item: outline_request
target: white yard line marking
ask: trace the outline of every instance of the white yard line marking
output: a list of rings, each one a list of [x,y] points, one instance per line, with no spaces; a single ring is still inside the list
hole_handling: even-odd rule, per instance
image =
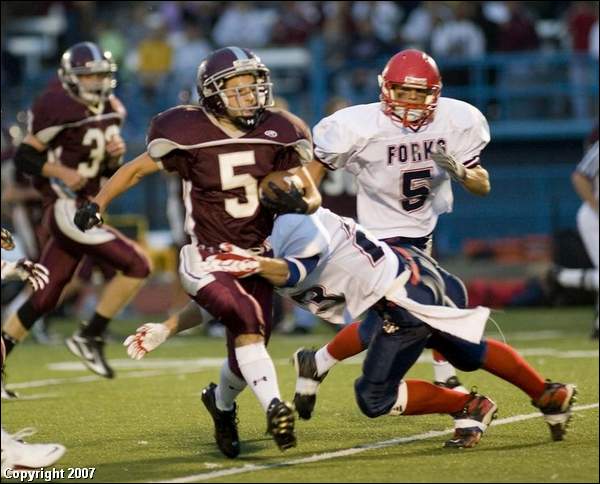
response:
[[[163,483],[182,483],[202,481],[228,476],[253,472],[282,467],[287,467],[333,459],[357,454],[370,450],[394,446],[400,444],[409,443],[433,438],[454,433],[452,428],[441,431],[433,431],[406,437],[402,437],[380,442],[370,444],[366,444],[351,448],[332,452],[328,452],[307,457],[269,464],[258,465],[252,464],[247,464],[241,467],[237,467],[187,476],[170,480],[157,481]],[[539,413],[532,413],[514,416],[494,421],[492,425],[503,425],[539,417],[543,414]],[[574,407],[572,411],[581,411],[599,407],[599,403],[590,404]]]
[[[55,385],[74,383],[83,383],[106,380],[105,378],[94,375],[86,375],[88,376],[65,378],[56,378],[41,380],[16,383],[9,383],[7,386],[12,389],[34,388]],[[119,375],[119,379],[136,378],[142,378],[169,375],[179,375],[203,371],[203,368],[178,368],[177,371],[161,371],[157,370],[147,371],[132,371],[123,373]]]
[[[224,357],[215,357],[213,358],[185,359],[158,358],[136,361],[129,359],[110,359],[111,366],[119,370],[154,370],[179,369],[184,368],[190,370],[200,371],[204,369],[216,368],[221,367]],[[577,358],[599,358],[599,350],[567,350],[561,351],[551,348],[516,348],[522,356],[549,356],[566,359]],[[66,361],[47,364],[47,369],[54,371],[89,371],[83,364],[77,361]],[[362,364],[364,357],[363,353],[342,362],[351,365]],[[432,363],[431,354],[428,350],[418,359],[417,363]],[[285,365],[290,363],[290,359],[278,359],[274,361],[278,365]]]

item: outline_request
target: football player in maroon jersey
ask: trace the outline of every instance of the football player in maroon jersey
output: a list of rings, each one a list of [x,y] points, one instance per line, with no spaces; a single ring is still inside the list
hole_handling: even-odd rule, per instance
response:
[[[199,66],[197,82],[200,104],[175,107],[159,114],[152,120],[147,140],[147,151],[119,169],[91,202],[78,210],[75,222],[83,231],[102,222],[101,214],[111,200],[134,185],[143,177],[162,169],[177,173],[182,179],[186,215],[185,228],[193,243],[181,249],[179,272],[182,284],[191,298],[222,322],[227,330],[228,359],[223,365],[219,385],[212,383],[203,391],[202,400],[214,420],[216,444],[227,457],[235,457],[241,452],[237,428],[235,399],[247,384],[251,387],[267,415],[267,427],[280,449],[284,450],[295,445],[294,416],[291,406],[281,399],[275,368],[266,348],[271,333],[272,315],[272,285],[263,279],[251,276],[256,268],[236,258],[235,254],[219,252],[220,245],[229,242],[260,253],[273,226],[273,215],[259,204],[258,183],[271,171],[288,170],[297,174],[304,186],[304,192],[295,189],[292,194],[280,190],[280,201],[287,211],[310,213],[320,206],[320,194],[302,164],[312,160],[311,132],[302,121],[286,111],[272,108],[272,86],[269,69],[249,49],[229,47],[214,51]],[[234,276],[242,274],[249,277],[239,280]]]
[[[34,177],[34,185],[42,195],[45,213],[43,225],[49,228],[50,236],[43,247],[40,263],[47,267],[52,275],[50,282],[44,289],[33,294],[7,322],[3,329],[3,336],[8,353],[24,337],[38,318],[54,309],[64,288],[76,272],[77,267],[85,256],[101,261],[117,270],[118,274],[107,284],[93,317],[66,341],[69,350],[81,359],[88,368],[101,376],[112,378],[114,373],[104,358],[102,335],[109,322],[135,294],[150,272],[149,260],[140,247],[111,227],[106,226],[83,233],[73,224],[73,217],[78,206],[98,192],[102,177],[108,176],[117,169],[125,152],[125,144],[119,133],[125,114],[124,105],[111,93],[116,84],[114,76],[117,68],[109,52],[102,52],[94,43],[84,42],[73,46],[63,54],[58,72],[60,83],[53,82],[33,105],[28,133],[16,151],[14,159],[18,169]]]

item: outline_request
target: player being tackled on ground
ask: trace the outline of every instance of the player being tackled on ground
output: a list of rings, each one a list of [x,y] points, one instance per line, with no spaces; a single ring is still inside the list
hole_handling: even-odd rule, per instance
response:
[[[179,273],[183,287],[191,298],[226,326],[228,359],[223,363],[219,385],[211,384],[203,390],[202,401],[214,420],[216,441],[221,451],[229,457],[236,457],[240,451],[236,422],[236,397],[246,386],[250,386],[267,416],[267,427],[279,448],[284,450],[296,444],[293,409],[281,397],[274,365],[266,348],[271,333],[272,317],[272,286],[266,279],[252,275],[257,265],[219,251],[219,245],[227,241],[258,253],[264,250],[264,241],[272,229],[273,215],[259,205],[258,182],[272,171],[289,169],[297,173],[309,185],[306,196],[287,196],[287,210],[295,212],[313,212],[320,204],[320,195],[302,164],[313,159],[310,131],[303,122],[286,111],[272,108],[272,88],[269,69],[249,49],[229,47],[214,51],[200,64],[197,81],[200,105],[178,106],[157,115],[152,121],[148,136],[147,151],[120,169],[89,204],[78,211],[75,222],[84,231],[101,222],[101,213],[112,199],[132,187],[143,177],[164,168],[181,176],[186,214],[185,230],[193,242],[181,249]]]
[[[222,246],[224,253],[235,254],[239,260],[258,262],[258,273],[277,287],[280,293],[327,321],[338,324],[351,321],[364,311],[369,311],[371,338],[361,377],[355,381],[356,400],[362,412],[372,418],[386,415],[444,413],[453,415],[456,429],[453,438],[446,442],[446,447],[471,447],[476,446],[498,408],[490,398],[475,393],[467,394],[419,380],[403,379],[426,347],[437,350],[459,369],[469,372],[481,368],[515,385],[526,393],[543,413],[555,440],[561,440],[565,434],[575,393],[575,385],[547,382],[511,347],[499,341],[481,338],[490,312],[488,308],[462,309],[448,305],[452,298],[464,297],[449,288],[445,281],[456,277],[442,270],[433,259],[411,245],[393,248],[378,240],[354,221],[342,218],[321,207],[312,215],[285,214],[277,217],[270,240],[274,257],[257,256],[247,251],[227,244]],[[142,327],[125,342],[131,357],[141,357],[177,330],[176,318],[162,324]],[[305,386],[310,386],[318,376],[314,365],[304,380]],[[267,200],[269,207],[277,207],[277,201]]]

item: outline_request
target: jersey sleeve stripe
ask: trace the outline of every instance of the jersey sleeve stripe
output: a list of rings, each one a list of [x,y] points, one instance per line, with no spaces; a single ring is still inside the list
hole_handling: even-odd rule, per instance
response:
[[[477,155],[476,156],[467,161],[463,162],[463,165],[468,168],[472,168],[480,164],[480,157],[481,156]]]
[[[577,166],[576,171],[586,176],[587,177],[592,178],[598,173],[599,155],[599,145],[597,141],[588,151],[585,155],[581,161]]]

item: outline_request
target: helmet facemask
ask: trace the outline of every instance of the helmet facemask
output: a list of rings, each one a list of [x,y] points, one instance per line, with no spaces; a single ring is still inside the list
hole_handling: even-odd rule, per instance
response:
[[[112,93],[117,83],[114,74],[117,69],[116,64],[106,59],[87,62],[85,66],[79,67],[65,68],[63,65],[59,70],[59,77],[64,87],[75,96],[82,100],[86,104],[93,105],[97,105],[105,101]],[[96,81],[88,80],[83,81],[79,76],[90,76],[94,74],[98,74],[102,77]]]
[[[416,131],[426,124],[430,121],[435,110],[441,90],[441,86],[428,86],[421,83],[397,83],[385,80],[381,75],[378,78],[381,90],[380,100],[383,104],[385,114],[401,122],[404,127],[410,128]],[[415,89],[426,94],[423,102],[412,102],[405,99],[401,99],[397,88],[402,88]]]
[[[200,86],[202,104],[217,115],[228,118],[234,125],[243,130],[253,129],[258,123],[266,108],[274,105],[269,71],[263,64],[259,64],[255,59],[247,59],[239,62],[239,66],[220,72],[216,75],[205,79]],[[250,75],[254,76],[254,82],[233,87],[225,88],[226,81],[242,75]],[[249,95],[250,91],[255,101],[255,105],[245,106],[244,98]],[[236,99],[237,107],[230,105],[230,98]],[[247,112],[252,114],[243,114]]]

